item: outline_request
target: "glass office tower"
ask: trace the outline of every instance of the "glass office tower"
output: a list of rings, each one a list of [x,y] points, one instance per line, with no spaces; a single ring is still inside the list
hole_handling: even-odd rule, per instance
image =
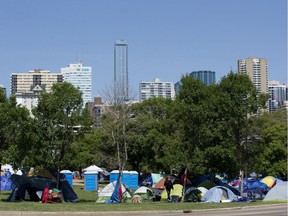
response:
[[[189,76],[196,78],[200,80],[206,85],[210,85],[214,83],[215,83],[215,72],[213,71],[194,71],[190,73]]]
[[[126,41],[124,40],[118,40],[115,42],[114,51],[114,90],[115,90],[114,94],[116,94],[117,98],[123,100],[127,100],[129,99],[128,90],[128,46]]]
[[[85,107],[86,103],[92,101],[92,67],[89,67],[85,66],[81,63],[76,63],[72,64],[69,64],[67,67],[61,68],[61,73],[63,76],[63,81],[71,83],[74,87],[79,88],[79,90],[83,93],[82,97],[83,101],[83,108]]]

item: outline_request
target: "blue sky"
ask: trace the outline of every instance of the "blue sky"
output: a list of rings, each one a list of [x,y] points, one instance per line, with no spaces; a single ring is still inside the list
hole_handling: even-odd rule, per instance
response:
[[[231,68],[236,72],[238,59],[252,56],[266,58],[268,63],[269,80],[276,80],[287,84],[287,0],[141,0],[11,0],[0,2],[0,83],[10,90],[10,74],[14,72],[26,72],[37,68],[49,70],[53,72],[60,72],[60,68],[75,62],[76,58],[83,61],[85,66],[92,66],[93,72],[93,97],[102,94],[106,86],[112,84],[114,67],[113,60],[114,44],[116,40],[123,39],[127,40],[129,52],[129,82],[132,89],[138,94],[138,86],[141,81],[149,81],[157,77],[164,81],[170,81],[174,83],[180,80],[182,75],[196,70],[211,70],[216,72],[216,80],[218,81],[229,72]]]

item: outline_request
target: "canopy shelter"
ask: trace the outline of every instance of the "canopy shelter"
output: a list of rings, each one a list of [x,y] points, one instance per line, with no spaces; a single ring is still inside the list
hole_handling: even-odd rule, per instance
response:
[[[91,172],[92,171],[103,172],[103,169],[95,165],[92,165],[83,169],[84,172]]]

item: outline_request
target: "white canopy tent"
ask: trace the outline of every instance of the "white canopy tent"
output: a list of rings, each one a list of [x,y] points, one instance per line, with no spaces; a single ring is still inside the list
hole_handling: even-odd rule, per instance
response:
[[[102,171],[104,170],[99,167],[95,165],[92,165],[88,167],[83,169],[84,172],[94,172],[92,171],[101,172],[99,173],[104,172]]]

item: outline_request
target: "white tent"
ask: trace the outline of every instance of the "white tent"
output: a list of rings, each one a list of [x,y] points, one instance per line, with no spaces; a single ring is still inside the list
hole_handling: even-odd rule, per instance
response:
[[[109,200],[112,194],[115,189],[115,187],[117,183],[117,181],[115,180],[107,185],[99,192],[98,197],[96,200],[96,203],[104,203],[108,200]],[[132,198],[132,195],[131,195],[128,187],[126,187],[122,184],[121,183],[122,197]]]
[[[283,181],[278,183],[268,192],[263,200],[263,201],[278,200],[288,200],[288,183],[287,181]]]
[[[92,165],[82,170],[85,172],[92,172],[90,171],[94,172],[92,171],[100,172],[104,172],[102,171],[104,170],[99,167],[95,165]]]

